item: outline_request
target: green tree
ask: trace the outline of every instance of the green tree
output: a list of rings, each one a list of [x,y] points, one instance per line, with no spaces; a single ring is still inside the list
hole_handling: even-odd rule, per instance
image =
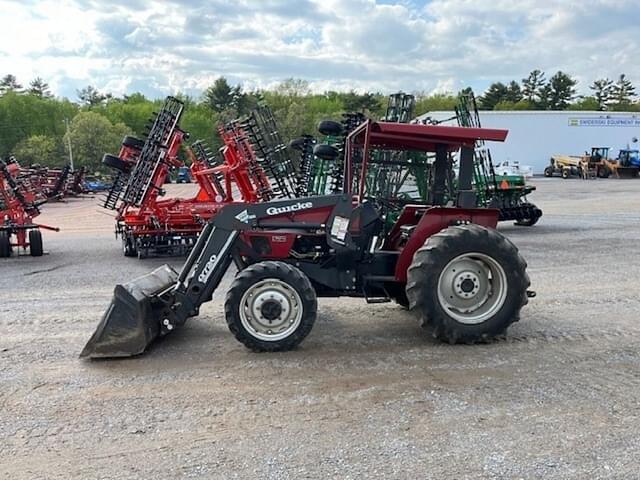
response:
[[[480,99],[480,108],[487,110],[492,110],[499,102],[504,101],[508,101],[509,89],[506,85],[500,82],[496,82],[491,84],[487,91],[484,93]]]
[[[123,123],[126,125],[139,137],[145,133],[145,127],[155,110],[157,112],[161,105],[161,101],[152,102],[139,93],[135,93],[122,99],[114,99],[91,110],[103,114],[112,124]]]
[[[0,81],[0,95],[4,95],[8,92],[13,91],[20,93],[21,89],[22,89],[22,85],[18,83],[16,77],[11,74],[6,74]]]
[[[234,89],[229,84],[225,77],[220,77],[215,80],[213,85],[207,88],[204,94],[204,102],[209,108],[215,112],[220,113],[231,108],[234,102]]]
[[[96,112],[88,111],[78,113],[72,120],[69,130],[64,139],[66,147],[70,138],[74,157],[74,163],[78,166],[85,166],[92,170],[101,169],[101,160],[104,153],[115,153],[119,151],[122,139],[126,135],[131,134],[131,130],[124,123],[113,124],[102,115]]]
[[[626,78],[625,74],[621,74],[618,79],[612,87],[611,92],[610,99],[611,103],[617,106],[623,106],[630,105],[632,98],[635,94],[635,88],[630,80]]]
[[[49,89],[49,85],[40,77],[37,77],[31,81],[28,89],[26,93],[40,97],[53,97]]]
[[[597,110],[605,110],[608,103],[611,97],[612,93],[613,81],[607,78],[595,80],[589,88],[594,91],[594,96],[597,102]]]
[[[601,109],[601,104],[598,98],[594,96],[587,96],[579,99],[570,105],[570,110],[592,111]]]
[[[80,103],[90,109],[104,104],[108,100],[112,99],[112,94],[108,93],[104,94],[100,92],[93,86],[90,85],[82,89],[78,90],[77,89],[77,93]]]
[[[449,94],[441,93],[430,95],[426,95],[418,93],[416,96],[416,100],[415,115],[418,116],[422,115],[428,112],[439,111],[450,111],[454,109],[458,102],[458,100],[456,96]]]
[[[535,104],[537,108],[542,110],[546,110],[550,109],[552,90],[550,83],[546,83],[540,87],[537,93],[537,100]]]
[[[31,95],[21,95],[14,91],[10,91],[0,97],[0,156],[5,156],[10,153],[15,145],[33,135],[45,135],[56,139],[60,142],[65,131],[64,118],[73,118],[78,110],[78,106],[65,99],[48,98]]]
[[[123,99],[124,103],[131,104],[131,105],[135,104],[139,104],[150,103],[151,101],[145,97],[145,95],[139,92],[135,92],[129,95],[124,94]]]
[[[576,90],[575,88],[577,81],[560,70],[549,80],[548,108],[552,110],[564,110],[575,96]]]
[[[299,97],[304,97],[310,95],[311,93],[309,82],[301,79],[290,78],[285,80],[276,87],[275,91],[280,94],[284,96]]]
[[[531,72],[527,78],[522,79],[522,90],[523,98],[529,102],[530,104],[534,104],[540,100],[539,95],[540,89],[546,84],[545,76],[544,72],[540,70],[536,69]]]
[[[217,113],[211,111],[206,105],[201,104],[199,105],[194,105],[185,111],[182,117],[181,123],[181,127],[190,134],[190,138],[189,142],[193,142],[197,140],[203,140],[212,147],[217,148],[221,145],[217,131],[217,126],[219,122],[219,117]]]
[[[383,95],[367,92],[363,94],[359,94],[352,90],[350,92],[341,95],[343,104],[346,111],[353,112],[372,112],[378,114],[380,113],[383,107],[381,101],[385,98],[381,96]]]
[[[44,135],[33,135],[18,143],[13,149],[13,153],[21,164],[25,166],[35,164],[51,167],[56,167],[61,165],[65,161],[61,158],[63,153],[60,141],[52,137]]]
[[[494,110],[535,110],[535,105],[527,100],[524,99],[517,102],[509,101],[502,101],[495,105]]]
[[[287,108],[286,112],[281,112],[276,116],[280,119],[278,123],[280,133],[283,139],[291,139],[300,136],[304,131],[308,131],[313,128],[309,123],[309,112],[307,112],[303,103],[294,102]]]
[[[514,103],[514,104],[520,102],[523,98],[523,96],[520,85],[515,81],[511,81],[508,86],[505,98],[506,101]]]

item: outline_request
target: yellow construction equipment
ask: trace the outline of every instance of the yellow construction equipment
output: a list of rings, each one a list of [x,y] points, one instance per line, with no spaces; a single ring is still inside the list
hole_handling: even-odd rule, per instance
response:
[[[618,159],[606,159],[604,160],[607,166],[616,178],[636,178],[639,176],[640,168],[638,156],[638,150],[623,149],[619,151]]]
[[[608,178],[613,170],[609,165],[608,152],[610,147],[593,147],[590,153],[586,151],[584,155],[580,156],[560,155],[553,155],[550,160],[550,164],[545,169],[543,174],[547,177],[551,177],[555,174],[559,174],[566,179],[575,176],[585,179],[594,178]]]

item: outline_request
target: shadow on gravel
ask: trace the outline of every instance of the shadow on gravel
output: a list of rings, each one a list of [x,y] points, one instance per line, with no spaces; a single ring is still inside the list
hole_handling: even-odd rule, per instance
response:
[[[595,229],[591,226],[586,226],[582,227],[578,226],[552,225],[536,225],[532,227],[524,227],[513,225],[499,225],[499,232],[512,236],[525,236],[529,237],[564,234],[571,234],[580,231],[591,231]],[[607,229],[611,227],[603,227],[603,229]]]
[[[420,327],[413,314],[401,309],[384,308],[376,311],[363,308],[358,311],[359,315],[351,321],[346,316],[321,312],[309,337],[294,351],[273,353],[252,352],[236,341],[223,322],[213,321],[205,316],[190,321],[185,326],[158,340],[143,354],[135,357],[120,359],[101,359],[82,362],[92,368],[132,370],[137,373],[148,369],[149,373],[157,371],[159,363],[173,370],[184,370],[196,364],[218,367],[241,368],[247,361],[268,364],[275,362],[281,367],[298,367],[301,363],[322,361],[331,364],[369,359],[373,356],[377,362],[408,353],[422,355],[453,355],[461,362],[474,358],[480,351],[484,355],[499,355],[501,346],[528,341],[529,337],[544,340],[554,336],[525,329],[474,345],[450,345],[436,340]]]

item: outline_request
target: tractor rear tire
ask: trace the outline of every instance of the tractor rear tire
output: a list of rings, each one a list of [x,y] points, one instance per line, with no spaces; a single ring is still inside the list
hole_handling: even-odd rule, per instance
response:
[[[130,169],[129,164],[117,156],[109,154],[105,154],[102,159],[102,163],[107,166],[113,168],[122,172],[127,173]]]
[[[225,313],[228,326],[234,337],[248,348],[256,352],[269,351],[288,351],[299,345],[310,332],[314,324],[317,313],[317,301],[316,294],[307,276],[298,269],[284,262],[265,261],[254,264],[243,270],[236,276],[228,291],[225,302]]]
[[[565,167],[562,171],[561,175],[563,179],[567,179],[570,178],[571,174],[571,173],[570,169],[566,168]]]
[[[325,144],[319,144],[314,147],[313,152],[316,157],[326,160],[335,160],[339,156],[339,152],[337,148],[331,145]]]
[[[408,278],[406,290],[411,309],[417,311],[421,318],[422,326],[436,338],[451,344],[483,342],[501,334],[514,322],[518,321],[521,308],[528,303],[527,290],[530,284],[526,269],[526,263],[513,243],[495,230],[471,224],[449,227],[428,238],[422,247],[415,252],[412,264],[408,270]]]
[[[145,142],[142,140],[132,136],[125,136],[122,142],[122,145],[131,148],[138,150],[142,150],[143,147]]]
[[[2,230],[0,233],[0,258],[10,257],[12,252],[11,241],[11,237],[9,232]]]
[[[29,234],[30,254],[31,256],[38,257],[43,255],[43,244],[41,232],[37,229],[29,230]]]
[[[318,127],[318,131],[322,134],[328,136],[340,136],[343,132],[343,127],[341,123],[335,121],[329,120],[324,120],[319,123]]]

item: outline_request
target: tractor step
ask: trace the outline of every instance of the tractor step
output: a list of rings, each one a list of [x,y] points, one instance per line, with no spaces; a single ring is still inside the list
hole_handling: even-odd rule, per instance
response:
[[[395,281],[395,276],[372,275],[363,276],[363,287],[362,292],[366,302],[370,304],[388,303],[392,301],[391,297],[383,286],[383,282],[391,282]],[[376,296],[370,295],[376,290],[384,295],[378,295]]]
[[[365,294],[365,299],[366,303],[371,304],[373,304],[388,303],[392,301],[391,298],[387,297],[367,297]]]

